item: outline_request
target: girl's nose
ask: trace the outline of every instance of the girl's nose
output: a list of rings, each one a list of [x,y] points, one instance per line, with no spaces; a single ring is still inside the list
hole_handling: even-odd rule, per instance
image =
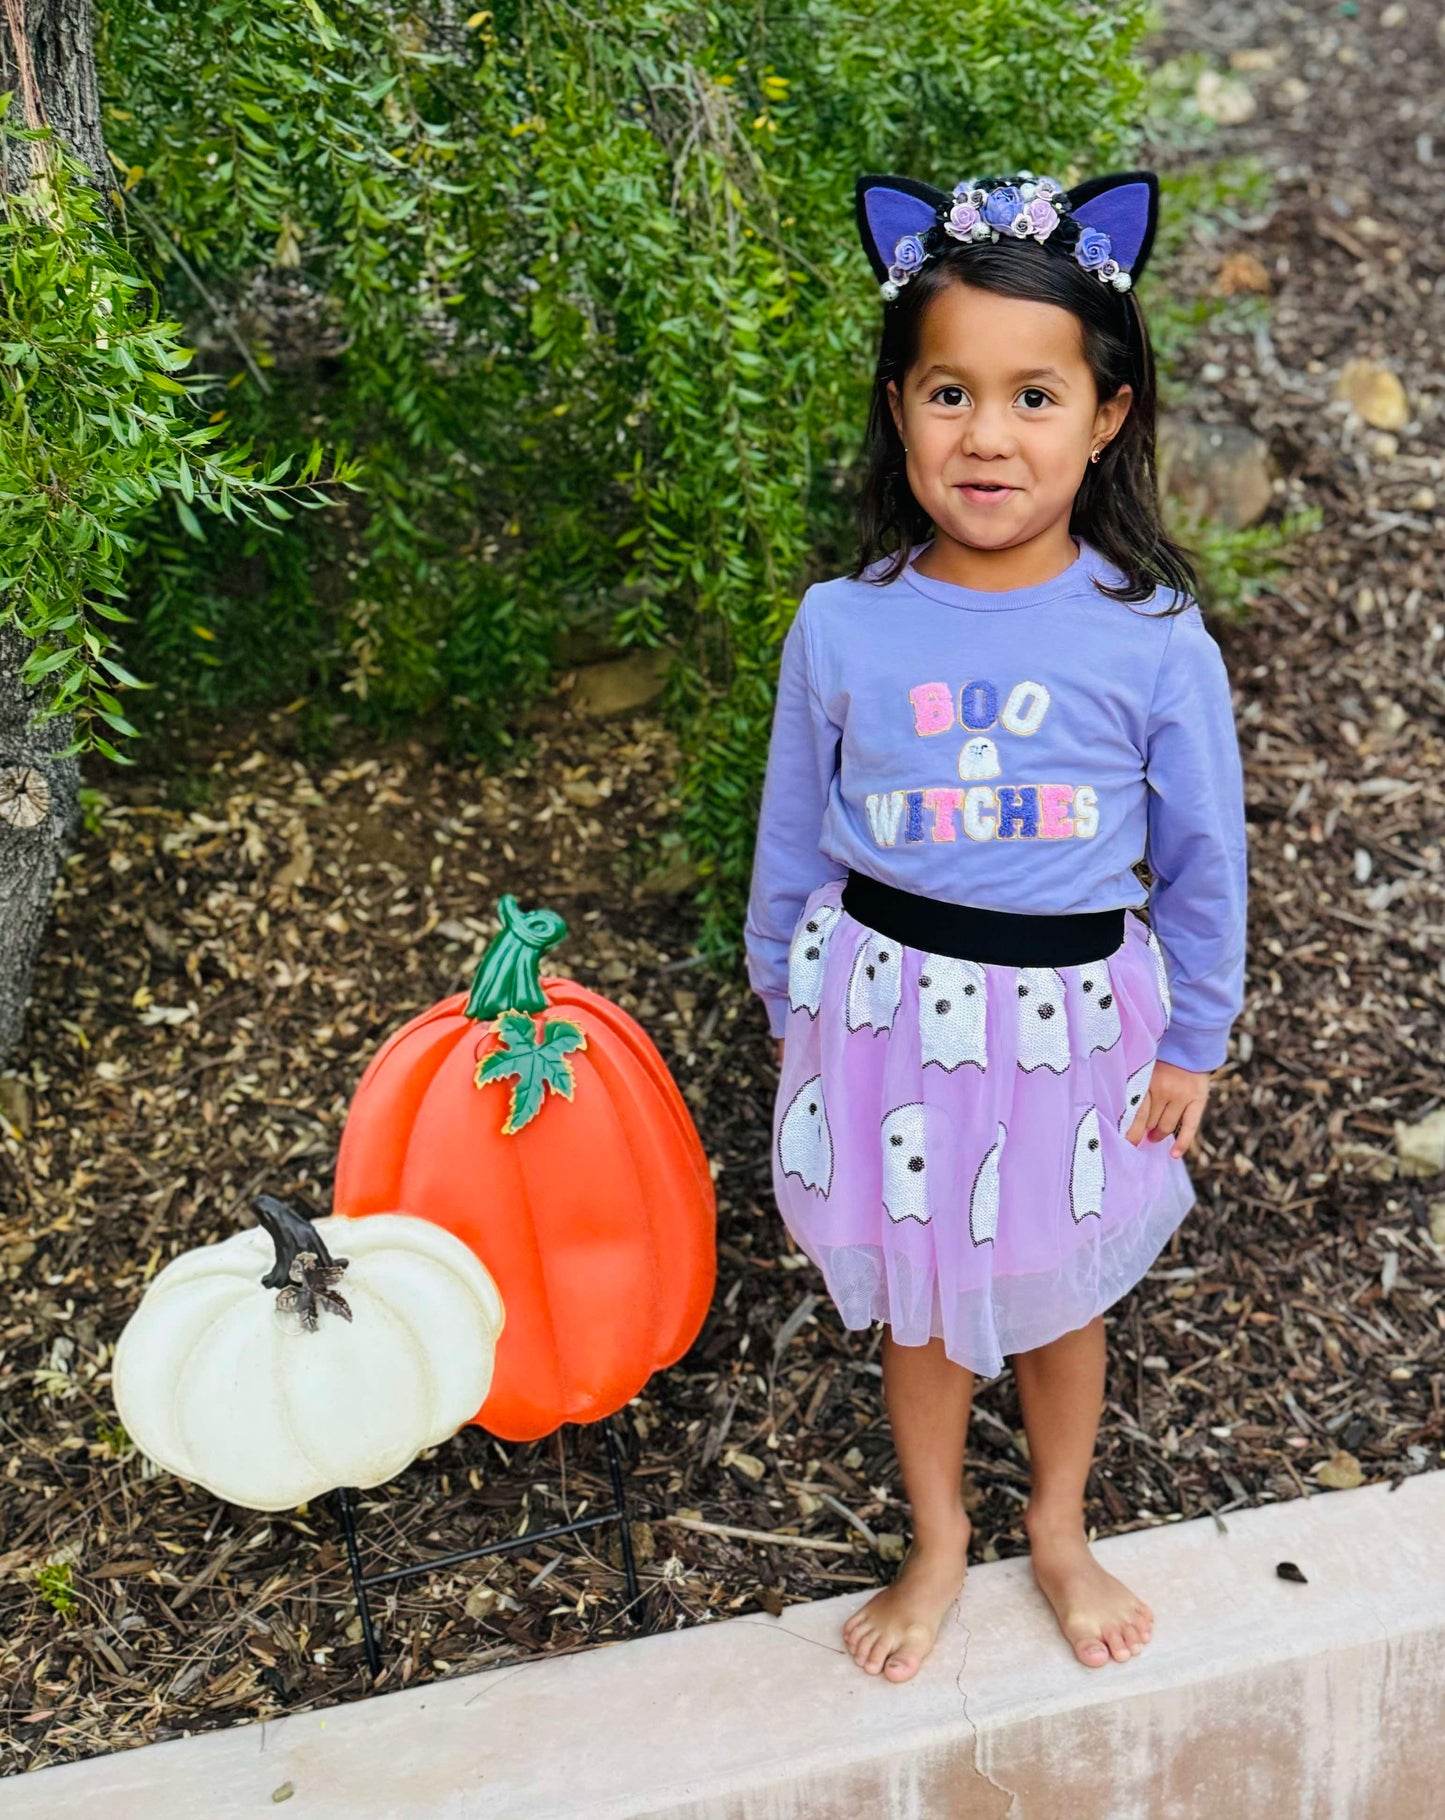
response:
[[[971,413],[961,436],[961,452],[978,456],[1009,455],[1015,450],[1014,430],[1008,419],[1006,409],[980,405]]]

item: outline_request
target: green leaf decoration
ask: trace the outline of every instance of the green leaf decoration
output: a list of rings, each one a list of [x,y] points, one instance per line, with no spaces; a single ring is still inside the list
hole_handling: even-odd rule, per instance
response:
[[[570,1101],[574,1097],[575,1073],[567,1053],[587,1047],[585,1032],[576,1022],[566,1019],[547,1019],[543,1024],[540,1042],[532,1015],[511,1009],[500,1013],[496,1021],[497,1033],[504,1047],[487,1055],[478,1065],[474,1083],[480,1088],[492,1081],[515,1077],[506,1120],[501,1128],[504,1135],[514,1134],[541,1112],[547,1089]]]

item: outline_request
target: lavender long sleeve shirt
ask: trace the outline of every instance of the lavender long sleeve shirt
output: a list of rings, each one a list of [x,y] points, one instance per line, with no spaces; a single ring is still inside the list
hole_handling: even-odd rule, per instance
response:
[[[889,586],[841,577],[809,587],[784,641],[745,927],[748,980],[764,1002],[772,1035],[785,1031],[789,943],[805,899],[824,882],[853,870],[938,900],[1027,914],[1072,913],[1146,904],[1164,955],[1173,1011],[1158,1057],[1195,1072],[1219,1067],[1243,1000],[1247,870],[1241,763],[1226,665],[1193,600],[1179,615],[1158,616],[1175,598],[1162,588],[1151,602],[1124,604],[1098,592],[1094,576],[1119,586],[1123,577],[1094,547],[1081,542],[1077,561],[1048,583],[1007,591],[974,590],[907,570]],[[1131,868],[1146,857],[1155,883],[1147,894]]]

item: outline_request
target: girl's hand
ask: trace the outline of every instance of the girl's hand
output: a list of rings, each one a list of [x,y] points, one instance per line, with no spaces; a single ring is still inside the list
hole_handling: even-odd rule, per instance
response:
[[[1151,1139],[1177,1133],[1170,1155],[1177,1158],[1186,1152],[1197,1131],[1208,1094],[1211,1075],[1187,1070],[1161,1060],[1155,1061],[1148,1086],[1134,1119],[1125,1135],[1127,1141],[1137,1145],[1147,1132]]]

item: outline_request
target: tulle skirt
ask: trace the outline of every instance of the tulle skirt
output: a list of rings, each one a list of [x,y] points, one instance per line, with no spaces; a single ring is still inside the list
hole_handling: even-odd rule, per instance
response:
[[[986,1378],[1000,1374],[1005,1356],[1037,1347],[1090,1323],[1144,1276],[1197,1198],[1183,1159],[1169,1157],[1172,1138],[1126,1141],[1170,1015],[1162,950],[1142,919],[1126,910],[1124,940],[1105,960],[1056,968],[986,964],[927,953],[879,934],[841,908],[841,878],[812,892],[799,917],[790,950],[785,1052],[773,1120],[772,1175],[778,1208],[795,1244],[817,1267],[846,1327],[857,1330],[884,1320],[904,1346],[941,1336],[948,1357]]]

